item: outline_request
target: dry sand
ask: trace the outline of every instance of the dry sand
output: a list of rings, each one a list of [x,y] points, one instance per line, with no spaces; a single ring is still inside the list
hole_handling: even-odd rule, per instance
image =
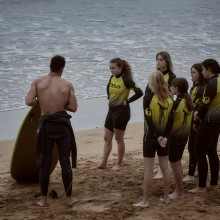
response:
[[[103,128],[99,128],[91,130],[75,132],[78,148],[78,168],[74,170],[73,193],[74,197],[79,198],[81,202],[70,208],[66,207],[63,203],[65,199],[63,185],[62,185],[60,164],[57,166],[51,177],[49,191],[54,190],[59,194],[57,199],[48,198],[49,207],[45,208],[38,207],[34,204],[39,200],[39,187],[38,183],[18,183],[11,178],[9,170],[14,141],[0,141],[0,219],[20,220],[35,219],[60,219],[64,220],[75,219],[112,219],[116,220],[119,219],[140,220],[145,219],[150,220],[154,219],[167,220],[182,219],[197,220],[201,220],[205,219],[214,220],[220,219],[220,193],[218,190],[196,195],[188,193],[188,189],[193,189],[196,185],[196,181],[184,184],[185,198],[174,201],[170,204],[166,205],[159,201],[163,194],[163,182],[161,179],[153,181],[150,204],[150,208],[141,208],[133,207],[132,204],[140,200],[142,196],[143,182],[143,166],[142,147],[143,127],[143,123],[130,123],[125,136],[126,148],[126,152],[122,171],[115,172],[110,169],[115,163],[117,159],[117,147],[114,141],[113,150],[109,159],[108,169],[104,170],[90,170],[90,168],[99,162],[103,151]],[[188,163],[188,152],[186,148],[182,162],[186,175]],[[174,181],[172,176],[171,183],[171,191],[175,186]],[[157,165],[157,158],[155,161],[155,168]]]

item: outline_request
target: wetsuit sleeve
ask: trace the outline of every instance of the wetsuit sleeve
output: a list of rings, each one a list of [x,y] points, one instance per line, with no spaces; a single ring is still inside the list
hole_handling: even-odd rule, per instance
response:
[[[180,99],[176,99],[173,103],[173,106],[171,110],[170,117],[169,115],[167,126],[166,125],[165,137],[166,137],[168,138],[170,134],[171,130],[173,126],[175,113],[177,108],[178,108],[179,105],[182,99],[178,98]]]
[[[124,83],[126,87],[127,88],[128,88],[134,91],[136,93],[125,101],[128,103],[130,103],[138,99],[142,96],[143,96],[143,93],[141,89],[136,85],[134,81],[130,79],[126,76],[122,76]]]
[[[173,73],[171,71],[169,75],[168,88],[171,92],[172,90],[172,82],[175,77],[176,79],[176,75]]]
[[[112,75],[109,80],[108,84],[107,85],[107,89],[106,87],[107,91],[107,97],[109,100],[109,89],[112,77],[114,76]]]
[[[202,102],[197,111],[198,111],[197,116],[201,119],[203,119],[205,115],[209,108],[210,104],[212,100],[216,95],[217,91],[217,78],[213,78],[215,79],[212,79],[206,84],[203,97]]]
[[[151,101],[154,95],[153,93],[147,93],[145,90],[145,95],[143,99],[143,103],[144,115],[146,122],[150,131],[156,139],[160,136],[156,128],[154,127],[152,119],[152,114],[150,106]]]

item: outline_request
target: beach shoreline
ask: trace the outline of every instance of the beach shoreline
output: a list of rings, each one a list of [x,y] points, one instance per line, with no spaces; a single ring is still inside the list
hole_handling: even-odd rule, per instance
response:
[[[82,99],[78,101],[78,109],[76,113],[67,112],[72,116],[71,121],[72,126],[74,131],[80,131],[98,128],[102,128],[104,125],[104,121],[107,113],[108,107],[108,101],[107,97],[96,97],[98,98]],[[23,108],[9,111],[4,111],[0,112],[0,141],[12,140],[16,138],[18,132],[21,124],[30,107]],[[133,103],[130,104],[131,110],[131,118],[130,122],[142,122],[143,120],[142,99],[138,99]]]

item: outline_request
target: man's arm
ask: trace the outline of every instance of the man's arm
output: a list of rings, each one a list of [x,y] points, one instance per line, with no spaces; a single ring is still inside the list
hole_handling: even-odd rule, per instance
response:
[[[74,88],[72,84],[70,84],[69,98],[68,102],[66,106],[66,110],[73,112],[76,112],[78,107],[78,105],[76,97]]]
[[[32,82],[31,87],[25,98],[26,105],[31,106],[35,106],[33,105],[37,104],[38,100],[37,102],[37,84],[36,80]]]

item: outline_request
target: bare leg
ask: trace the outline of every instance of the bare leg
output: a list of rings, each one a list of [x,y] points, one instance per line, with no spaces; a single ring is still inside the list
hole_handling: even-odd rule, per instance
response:
[[[104,149],[102,161],[99,164],[92,168],[93,169],[106,169],[107,167],[107,163],[109,155],[112,149],[112,141],[114,133],[106,128],[105,127],[104,142],[105,140]]]
[[[180,160],[176,162],[170,162],[172,168],[175,181],[176,185],[175,191],[169,195],[170,199],[178,199],[183,197],[183,188],[182,173],[182,169],[183,171],[182,166]]]
[[[37,205],[41,207],[47,207],[48,205],[47,200],[47,196],[41,196],[41,198],[39,202],[37,202]]]
[[[145,170],[144,177],[144,187],[143,194],[144,192],[143,199],[141,202],[134,204],[133,205],[137,207],[149,207],[149,205],[150,189],[152,185],[153,175],[154,158],[149,158],[145,157],[144,160],[144,166]]]
[[[71,195],[70,197],[66,197],[66,205],[71,206],[72,206],[80,201],[78,199],[74,199]]]
[[[116,129],[114,129],[115,139],[117,143],[118,147],[118,159],[117,164],[111,169],[116,171],[121,170],[122,166],[122,163],[125,152],[125,146],[124,137],[125,131]]]
[[[170,172],[168,160],[168,156],[158,156],[160,168],[161,168],[163,174],[164,186],[164,197],[161,201],[165,203],[170,203],[169,195],[170,185]]]

